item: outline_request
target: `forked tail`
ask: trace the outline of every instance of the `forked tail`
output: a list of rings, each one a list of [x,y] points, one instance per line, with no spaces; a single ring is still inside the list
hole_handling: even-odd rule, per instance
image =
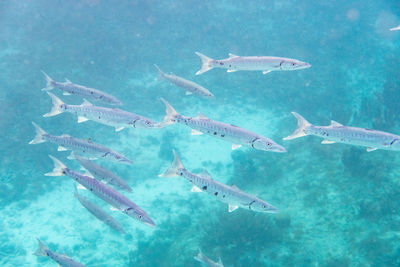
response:
[[[54,164],[54,168],[52,172],[46,173],[45,176],[61,176],[65,175],[65,171],[67,168],[61,161],[54,157],[50,155],[48,156],[53,160]]]
[[[38,248],[34,254],[34,255],[39,256],[48,256],[47,251],[49,250],[48,248],[41,240],[37,239],[38,243]]]
[[[174,159],[170,167],[163,173],[158,176],[161,177],[173,177],[178,176],[179,170],[180,169],[184,169],[184,166],[179,156],[175,150],[173,150],[174,155]]]
[[[44,75],[46,79],[47,85],[46,83],[46,87],[41,90],[43,91],[48,91],[53,89],[54,87],[54,80],[52,80],[42,69],[41,71]]]
[[[52,103],[53,104],[52,108],[50,112],[43,115],[43,117],[49,117],[57,115],[63,113],[64,111],[62,108],[63,104],[64,106],[65,104],[63,101],[53,94],[49,92],[46,93],[51,97]]]
[[[166,115],[163,120],[158,126],[161,128],[175,123],[175,117],[180,114],[174,109],[172,105],[168,103],[165,99],[161,98],[161,101],[165,104],[166,108]]]
[[[214,59],[208,57],[198,52],[195,52],[195,54],[199,56],[202,62],[202,66],[200,70],[196,72],[196,75],[199,75],[210,70],[214,68],[214,66],[212,66],[212,61],[213,63]]]
[[[159,65],[154,64],[154,65],[158,71],[159,74],[159,78],[164,78],[165,73],[157,66]]]
[[[297,113],[295,112],[290,112],[296,117],[297,121],[297,128],[292,134],[287,137],[283,138],[283,140],[290,140],[301,137],[308,135],[306,131],[309,126],[313,126],[307,120]]]
[[[37,144],[42,143],[47,141],[44,139],[44,135],[47,134],[47,133],[34,122],[32,122],[33,126],[34,126],[36,131],[36,135],[34,139],[28,143],[31,144]]]

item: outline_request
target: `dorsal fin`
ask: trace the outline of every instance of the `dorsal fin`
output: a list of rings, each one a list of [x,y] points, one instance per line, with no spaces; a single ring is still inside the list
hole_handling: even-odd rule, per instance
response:
[[[93,106],[93,104],[87,100],[85,98],[83,102],[81,105],[82,106]]]
[[[202,119],[210,119],[208,117],[203,114],[199,112],[197,118]]]
[[[331,120],[331,125],[329,126],[335,126],[336,127],[343,126],[343,125],[333,120]]]
[[[62,134],[61,137],[72,137],[70,135],[66,134]]]
[[[240,191],[240,189],[234,184],[232,184],[231,187],[232,189]]]
[[[72,83],[69,79],[65,78],[65,81],[68,83]]]
[[[204,169],[199,173],[199,177],[200,175],[202,178],[211,179],[212,181],[212,178],[208,171],[205,169]]]
[[[239,57],[239,56],[231,53],[227,54],[229,55],[229,58]]]

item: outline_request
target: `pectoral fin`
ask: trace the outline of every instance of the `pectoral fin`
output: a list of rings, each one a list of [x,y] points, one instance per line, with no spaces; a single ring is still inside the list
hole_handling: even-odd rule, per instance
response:
[[[82,116],[78,116],[78,123],[80,123],[88,121],[90,119],[85,118],[87,117]]]
[[[117,127],[116,126],[115,131],[118,132],[124,129],[124,127]]]
[[[121,211],[121,210],[116,208],[112,206],[110,208],[111,211]]]
[[[337,122],[333,120],[331,120],[331,125],[330,126],[338,127],[343,126],[342,124]]]
[[[187,91],[186,92],[185,94],[187,95],[190,95],[194,93]]]
[[[67,92],[63,92],[64,97],[65,96],[67,96],[71,95],[71,94]]]
[[[194,185],[191,190],[191,192],[202,192],[202,190],[198,187]]]
[[[72,160],[76,159],[74,154],[72,151],[71,153],[67,158],[67,159]]]
[[[239,71],[235,69],[228,69],[227,71],[228,73],[233,72]]]
[[[239,144],[232,144],[232,150],[235,150],[243,146]]]
[[[59,146],[57,150],[58,151],[67,151],[68,149],[62,146]]]
[[[264,75],[270,73],[271,71],[272,70],[267,70],[262,72]]]
[[[237,208],[238,210],[238,206],[230,205],[229,203],[228,210],[230,212],[232,212],[236,210]]]
[[[194,129],[191,130],[191,135],[202,135],[203,133]]]
[[[328,140],[324,140],[320,143],[323,144],[332,144],[336,142],[329,140]]]
[[[373,148],[369,147],[371,148],[367,148],[367,152],[371,152],[377,150],[377,148]]]
[[[87,188],[80,184],[78,184],[77,188],[83,190],[87,190]]]

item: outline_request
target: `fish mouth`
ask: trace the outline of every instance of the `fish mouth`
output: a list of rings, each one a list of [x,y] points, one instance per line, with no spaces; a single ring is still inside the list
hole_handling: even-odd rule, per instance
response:
[[[273,152],[282,153],[286,153],[287,151],[284,147],[280,146],[275,146],[272,150]]]
[[[271,206],[269,210],[266,212],[271,213],[279,213],[280,212],[278,208]]]
[[[297,66],[297,69],[304,69],[312,67],[311,66],[311,64],[304,62],[304,63]]]
[[[128,159],[121,159],[117,161],[119,162],[130,165],[133,164],[133,161],[132,161]]]
[[[148,226],[152,227],[153,228],[157,228],[157,226],[154,222],[154,221],[151,220],[153,219],[147,218],[145,219],[147,220],[142,222]]]

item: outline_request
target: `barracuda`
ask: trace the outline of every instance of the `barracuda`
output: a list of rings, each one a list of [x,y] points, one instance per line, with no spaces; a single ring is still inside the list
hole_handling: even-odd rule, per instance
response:
[[[126,128],[160,128],[161,124],[143,116],[128,112],[120,109],[95,106],[86,100],[80,105],[69,105],[64,103],[63,101],[53,94],[47,91],[52,100],[53,106],[50,112],[43,115],[45,117],[49,117],[57,115],[66,112],[72,113],[78,115],[78,124],[90,120],[92,120],[102,124],[114,127],[116,131],[120,131]]]
[[[200,58],[202,62],[202,68],[195,74],[197,75],[201,74],[210,70],[214,68],[220,68],[227,69],[227,72],[234,72],[242,70],[253,71],[261,71],[265,74],[274,71],[289,71],[303,69],[311,67],[309,63],[304,62],[294,59],[280,57],[260,56],[250,56],[244,57],[232,54],[229,54],[229,58],[220,60],[216,60],[208,57],[198,52],[195,52]]]
[[[106,147],[88,140],[84,140],[72,137],[68,135],[55,136],[49,134],[39,127],[36,123],[32,122],[36,130],[36,137],[28,144],[37,144],[45,142],[50,142],[58,145],[58,151],[62,151],[71,150],[74,152],[69,157],[69,159],[74,159],[74,154],[85,156],[89,158],[102,158],[128,164],[132,164],[132,161],[123,155]]]
[[[203,253],[201,250],[202,249],[199,249],[199,253],[194,257],[194,259],[200,262],[205,264],[206,266],[213,267],[224,267],[223,263],[222,262],[221,258],[219,258],[218,262],[216,262],[212,260],[204,254]]]
[[[96,89],[76,84],[66,79],[66,82],[62,83],[61,82],[57,82],[52,79],[43,71],[42,72],[46,79],[47,84],[45,88],[41,89],[44,91],[48,91],[54,89],[52,88],[57,88],[63,91],[63,95],[78,95],[82,97],[89,98],[94,100],[99,101],[112,105],[122,105],[122,102],[115,97],[111,95]]]
[[[129,199],[119,192],[111,187],[95,179],[88,176],[83,175],[70,169],[66,166],[60,161],[53,156],[49,155],[49,157],[53,160],[54,164],[54,168],[52,172],[44,174],[47,176],[67,176],[71,178],[76,181],[88,190],[118,210],[140,222],[153,227],[156,227],[156,225],[147,213],[137,205]]]
[[[270,204],[254,196],[248,194],[242,191],[237,186],[229,186],[212,179],[211,175],[205,170],[200,174],[195,174],[187,170],[184,166],[178,154],[173,149],[174,158],[172,165],[164,173],[159,175],[161,177],[178,177],[180,176],[186,179],[193,184],[192,192],[206,192],[215,197],[220,201],[228,204],[229,212],[235,211],[239,207],[259,212],[278,213],[278,209]]]
[[[311,124],[299,114],[295,112],[291,112],[297,118],[298,128],[289,136],[284,138],[284,140],[290,140],[308,135],[313,135],[321,137],[325,139],[320,143],[325,144],[341,143],[367,147],[368,152],[379,149],[388,150],[393,150],[397,151],[400,150],[400,136],[385,132],[370,129],[346,126],[334,121],[331,121],[331,125],[327,126],[315,126]]]
[[[236,149],[244,145],[249,146],[255,149],[260,150],[276,152],[286,152],[286,149],[268,138],[231,124],[229,124],[212,120],[201,114],[197,117],[186,117],[179,114],[165,99],[161,99],[166,106],[166,116],[164,119],[164,125],[178,123],[186,125],[192,129],[192,135],[196,135],[207,134],[232,143],[232,150]]]

